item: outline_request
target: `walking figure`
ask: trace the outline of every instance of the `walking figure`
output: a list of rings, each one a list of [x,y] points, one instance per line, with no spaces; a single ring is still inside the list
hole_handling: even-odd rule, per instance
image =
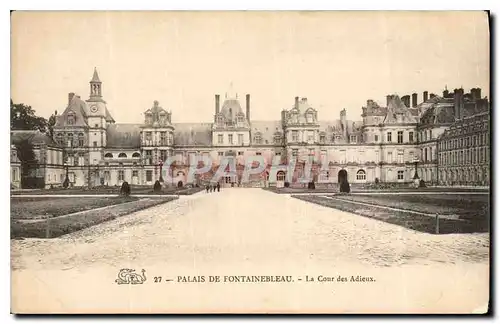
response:
[[[220,192],[220,184],[218,181],[217,186],[217,191]]]
[[[206,191],[207,194],[209,191],[209,186],[208,183],[205,187]]]

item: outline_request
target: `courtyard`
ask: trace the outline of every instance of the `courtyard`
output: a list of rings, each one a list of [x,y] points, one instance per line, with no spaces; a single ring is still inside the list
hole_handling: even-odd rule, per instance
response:
[[[105,222],[58,238],[11,240],[11,259],[14,312],[179,312],[195,313],[200,312],[396,312],[472,312],[482,310],[489,298],[489,232],[437,235],[415,231],[404,227],[260,189],[225,188],[220,192],[200,192]],[[293,283],[244,284],[240,283],[189,283],[194,277],[210,275],[231,276],[249,275],[290,276],[296,279]],[[115,280],[121,268],[144,269],[148,279],[143,285],[116,285]],[[340,276],[371,277],[375,281],[368,283],[330,283],[326,280],[309,283],[299,280],[305,276],[327,278]],[[163,277],[163,284],[154,283],[157,277]]]

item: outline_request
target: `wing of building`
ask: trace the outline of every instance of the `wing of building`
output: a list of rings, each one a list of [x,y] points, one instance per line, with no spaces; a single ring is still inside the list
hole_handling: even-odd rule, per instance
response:
[[[237,94],[229,92],[222,97],[216,93],[214,110],[213,121],[194,123],[175,123],[172,111],[163,107],[156,100],[144,112],[144,121],[136,124],[117,123],[110,113],[103,95],[101,80],[96,69],[91,80],[89,99],[83,100],[74,93],[69,93],[67,106],[57,118],[53,141],[63,150],[70,181],[73,186],[120,185],[124,181],[137,185],[151,185],[163,175],[168,175],[172,185],[208,181],[223,159],[235,159],[236,168],[222,179],[223,184],[240,183],[248,156],[261,156],[265,165],[263,172],[250,176],[250,183],[240,185],[262,186],[279,184],[286,180],[296,183],[304,173],[304,163],[312,160],[314,180],[337,185],[340,175],[347,177],[351,184],[373,182],[404,183],[413,181],[415,173],[427,182],[436,185],[487,185],[489,181],[489,101],[481,96],[481,89],[474,88],[465,95],[463,89],[456,89],[451,93],[445,89],[441,96],[424,92],[420,102],[416,93],[404,96],[388,95],[383,105],[369,99],[361,110],[361,119],[350,119],[344,108],[338,116],[321,116],[308,99],[298,97],[282,110],[280,118],[273,121],[251,120],[251,97],[247,93],[241,101]],[[209,157],[212,164],[206,173],[192,179],[188,178],[190,164],[199,163],[199,156]],[[272,161],[296,165],[291,169],[285,168],[278,172],[276,181],[270,174]],[[46,183],[61,184],[60,172]]]

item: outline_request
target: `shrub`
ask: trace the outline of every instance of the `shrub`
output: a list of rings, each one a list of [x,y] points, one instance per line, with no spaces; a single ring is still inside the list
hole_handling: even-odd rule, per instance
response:
[[[419,183],[419,188],[425,188],[426,186],[426,185],[425,181],[421,179]]]
[[[130,187],[128,183],[129,182],[124,181],[122,184],[120,191],[120,194],[125,196],[129,196],[131,191]]]
[[[343,181],[340,185],[340,192],[343,193],[350,193],[350,186],[347,180],[345,181]]]
[[[379,184],[379,179],[377,176],[375,179],[375,184]]]
[[[160,181],[158,180],[156,180],[153,187],[153,191],[156,192],[160,192],[162,188],[161,185]]]
[[[308,189],[313,189],[314,190],[315,189],[315,185],[314,181],[310,181],[308,184]]]
[[[287,180],[285,183],[284,181],[284,186],[285,188],[289,188],[290,186],[290,184]]]

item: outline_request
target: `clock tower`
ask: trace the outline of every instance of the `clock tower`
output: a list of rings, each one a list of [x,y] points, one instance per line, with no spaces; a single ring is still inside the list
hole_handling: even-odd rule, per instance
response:
[[[107,110],[105,101],[102,96],[102,83],[99,78],[97,70],[95,67],[92,79],[90,81],[90,95],[87,101],[87,121],[89,128],[88,139],[90,155],[90,163],[99,162],[102,158],[102,153],[103,149],[106,145],[106,129],[108,120],[112,119]]]

